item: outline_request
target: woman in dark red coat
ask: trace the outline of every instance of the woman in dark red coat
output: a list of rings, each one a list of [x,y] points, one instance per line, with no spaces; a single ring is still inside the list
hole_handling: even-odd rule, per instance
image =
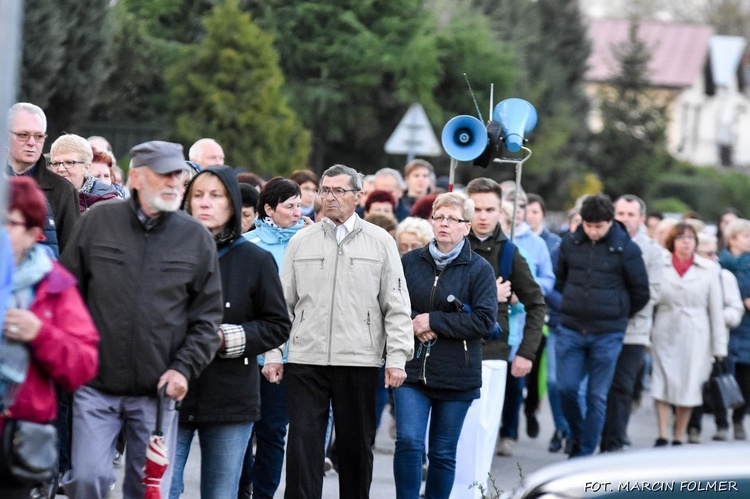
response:
[[[0,433],[8,419],[17,419],[40,423],[51,423],[57,416],[56,386],[68,392],[73,391],[94,377],[98,368],[98,333],[77,289],[75,280],[63,267],[51,260],[42,245],[38,245],[46,215],[46,203],[43,193],[31,177],[14,177],[9,179],[10,203],[2,219],[9,236],[15,263],[12,295],[4,318],[1,341],[7,344],[24,344],[29,354],[29,361],[25,379],[10,398],[6,394],[0,397],[0,405],[5,405],[0,415]],[[23,497],[28,498],[31,490],[40,484],[13,483],[9,477],[1,477],[0,482],[0,497],[7,498]]]

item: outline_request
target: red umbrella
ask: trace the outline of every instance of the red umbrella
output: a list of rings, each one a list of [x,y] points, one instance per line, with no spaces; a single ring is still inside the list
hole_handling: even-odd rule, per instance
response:
[[[168,450],[163,438],[162,427],[162,416],[163,402],[166,395],[166,391],[167,385],[166,384],[158,391],[156,426],[150,437],[149,443],[146,452],[146,462],[144,466],[144,477],[142,482],[146,487],[144,499],[161,499],[160,486],[162,478],[168,466]]]

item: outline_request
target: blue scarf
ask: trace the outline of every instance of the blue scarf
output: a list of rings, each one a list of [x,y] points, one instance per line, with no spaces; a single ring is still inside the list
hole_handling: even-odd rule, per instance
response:
[[[305,227],[305,223],[301,218],[294,226],[287,228],[281,228],[269,220],[265,220],[258,216],[255,221],[255,233],[265,244],[287,244],[290,239],[301,229]]]
[[[447,254],[442,253],[438,248],[436,244],[436,240],[432,239],[429,244],[429,250],[438,270],[441,271],[459,255],[465,243],[465,238],[458,242],[460,243]]]
[[[13,308],[28,309],[34,297],[34,290],[36,285],[51,271],[53,266],[52,261],[43,247],[39,244],[34,244],[26,254],[19,265],[15,270],[13,277],[13,292],[9,299],[8,306]]]

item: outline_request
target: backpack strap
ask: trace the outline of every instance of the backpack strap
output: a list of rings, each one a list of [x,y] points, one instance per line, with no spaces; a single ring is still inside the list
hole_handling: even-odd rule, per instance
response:
[[[498,268],[500,276],[505,280],[509,280],[510,275],[512,271],[514,257],[517,246],[511,240],[506,240],[505,244],[499,258]]]

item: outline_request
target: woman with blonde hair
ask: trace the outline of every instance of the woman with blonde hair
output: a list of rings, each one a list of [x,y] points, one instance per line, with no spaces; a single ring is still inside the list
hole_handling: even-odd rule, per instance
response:
[[[472,401],[480,395],[482,363],[482,340],[492,331],[497,314],[497,288],[490,263],[472,251],[466,237],[469,233],[475,204],[465,195],[451,192],[439,195],[433,205],[432,225],[435,235],[428,245],[404,254],[402,261],[411,303],[416,356],[406,364],[407,379],[401,387],[394,389],[397,435],[393,467],[398,499],[419,499],[422,480],[422,458],[425,451],[425,437],[429,435],[428,465],[425,492],[426,497],[449,498],[455,477],[456,449],[463,422]]]
[[[745,311],[740,323],[737,327],[732,328],[729,333],[729,362],[745,399],[745,405],[734,410],[732,415],[734,435],[735,440],[746,440],[746,434],[743,424],[744,417],[750,403],[750,312],[750,247],[750,220],[742,219],[737,219],[728,223],[724,231],[725,241],[727,245],[720,253],[719,260],[722,267],[732,272],[737,279]]]

